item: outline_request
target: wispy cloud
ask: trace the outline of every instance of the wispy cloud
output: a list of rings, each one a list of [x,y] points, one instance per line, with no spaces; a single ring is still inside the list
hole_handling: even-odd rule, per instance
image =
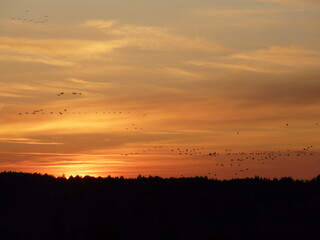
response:
[[[278,15],[292,13],[296,13],[310,11],[316,11],[315,9],[309,8],[308,9],[302,8],[304,9],[298,8],[287,8],[283,9],[275,8],[246,8],[240,9],[242,8],[213,9],[209,9],[205,8],[207,9],[197,9],[192,11],[192,13],[198,16],[207,17],[223,18],[225,19],[232,18],[234,19],[238,17],[259,17],[263,16],[266,17],[266,16],[270,17],[270,15]]]
[[[190,10],[189,14],[201,28],[205,26],[213,28],[217,31],[225,32],[225,27],[237,33],[243,32],[238,41],[247,35],[250,42],[249,36],[255,38],[268,33],[277,35],[282,33],[275,34],[278,28],[284,29],[289,32],[292,29],[297,29],[300,27],[303,31],[306,25],[314,25],[318,19],[317,14],[319,9],[313,5],[309,4],[304,5],[288,4],[283,5],[275,4],[258,4],[250,6],[250,4],[245,4],[241,7],[234,4],[234,8],[233,6],[199,8]],[[271,39],[271,35],[266,37]],[[263,32],[259,32],[262,30],[263,28]],[[275,27],[270,27],[276,25]]]
[[[102,31],[107,35],[122,39],[126,41],[126,47],[136,47],[141,49],[157,51],[173,51],[177,50],[196,51],[209,51],[215,52],[228,51],[228,49],[213,42],[199,37],[186,36],[180,35],[176,33],[171,28],[140,25],[124,24],[113,21],[90,20],[83,25],[85,26],[98,29]]]
[[[65,39],[44,39],[20,38],[0,37],[0,50],[1,54],[0,61],[36,62],[57,66],[74,66],[79,62],[88,59],[97,58],[101,54],[112,51],[122,45],[120,41],[92,41]]]
[[[149,51],[206,51],[215,52],[228,51],[226,48],[215,43],[199,37],[187,36],[180,35],[169,29],[151,26],[124,24],[113,21],[92,20],[84,23],[81,31],[90,33],[94,30],[103,32],[107,37],[103,40],[90,40],[78,38],[79,39],[64,38],[48,39],[14,37],[0,37],[0,61],[13,62],[30,62],[41,63],[49,65],[64,67],[75,66],[86,60],[101,59],[104,54],[109,54],[117,49],[124,48],[134,48]]]
[[[231,59],[254,62],[260,62],[261,66],[271,64],[274,66],[281,66],[291,68],[308,68],[306,67],[316,68],[320,66],[320,53],[295,46],[283,47],[273,46],[266,49],[260,49],[255,51],[236,54],[230,56],[230,60]]]
[[[320,53],[295,46],[283,47],[274,46],[264,49],[260,49],[253,51],[246,52],[242,52],[225,57],[220,58],[219,61],[191,61],[187,62],[188,64],[212,68],[220,68],[234,70],[239,70],[252,72],[269,73],[286,73],[299,71],[305,69],[316,69],[320,67]]]
[[[218,68],[225,69],[226,69],[238,71],[260,72],[261,73],[274,73],[279,72],[269,68],[268,70],[265,66],[260,67],[247,65],[234,63],[225,63],[209,61],[188,61],[187,64],[198,66],[200,67],[215,68],[220,69]]]
[[[9,143],[22,144],[41,145],[59,145],[64,143],[52,142],[46,142],[42,140],[38,139],[26,138],[13,138],[8,137],[4,138],[0,138],[0,142],[5,142]]]
[[[19,94],[7,92],[1,92],[0,95],[0,97],[4,97],[17,98],[25,98],[29,96],[25,95]]]
[[[266,2],[282,3],[287,4],[293,4],[308,5],[310,4],[315,5],[319,5],[320,3],[318,0],[259,0],[257,1]]]
[[[82,79],[71,77],[69,78],[68,78],[65,80],[72,82],[72,83],[83,84],[87,83],[89,82]]]

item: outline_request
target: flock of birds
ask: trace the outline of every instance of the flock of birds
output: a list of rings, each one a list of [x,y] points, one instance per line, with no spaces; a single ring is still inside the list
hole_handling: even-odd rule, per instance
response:
[[[161,156],[176,155],[184,158],[203,159],[213,159],[215,172],[211,171],[207,172],[205,175],[215,178],[219,173],[219,169],[224,168],[228,168],[233,171],[234,176],[238,177],[242,173],[249,172],[252,166],[263,165],[271,161],[286,157],[301,157],[306,156],[311,157],[315,155],[315,152],[309,151],[314,147],[310,145],[298,151],[292,151],[288,150],[285,152],[277,151],[279,152],[236,152],[229,149],[225,149],[224,152],[214,151],[210,151],[204,147],[193,147],[179,146],[181,147],[155,146],[146,148],[139,151],[135,151],[120,153],[121,156],[125,157],[141,155],[157,155]],[[60,115],[77,114],[90,114],[90,112],[80,112],[70,111],[66,108],[60,111],[47,111],[44,109],[37,109],[27,112],[19,112],[18,115],[43,115],[47,114],[52,115],[56,114]],[[118,116],[132,113],[129,111],[101,111],[99,112],[91,112],[91,114],[96,114]],[[125,128],[126,131],[141,131],[145,129],[132,122],[131,125]],[[83,95],[83,93],[75,91],[68,93],[62,91],[57,94],[58,98],[66,95],[81,96]],[[289,127],[289,123],[285,123],[285,127]],[[240,134],[240,132],[236,130],[235,134]],[[142,115],[146,117],[146,114]],[[316,125],[320,125],[317,122]]]
[[[180,147],[172,148],[164,146],[155,146],[136,152],[131,152],[123,153],[119,154],[126,157],[138,155],[160,155],[167,156],[171,154],[182,155],[184,158],[193,156],[197,159],[201,158],[214,159],[216,172],[215,173],[211,171],[206,173],[209,177],[217,177],[220,168],[228,168],[233,171],[234,176],[239,176],[239,174],[244,173],[250,171],[250,166],[256,166],[260,164],[262,165],[266,164],[270,161],[274,161],[281,158],[298,157],[311,157],[317,154],[314,152],[310,151],[313,146],[311,145],[300,150],[294,150],[296,151],[288,150],[285,152],[281,151],[251,152],[235,152],[230,149],[226,149],[220,153],[217,151],[213,152],[203,147]]]
[[[106,115],[104,114],[113,115],[119,114],[118,115],[130,114],[132,112],[128,111],[129,112],[123,111],[113,111],[105,112],[107,111],[89,112],[85,112],[71,111],[71,112],[66,109],[59,111],[53,112],[55,111],[46,111],[42,109],[38,109],[36,110],[24,112],[19,112],[18,115],[34,115],[39,114],[43,115],[47,114],[51,115],[56,114],[60,115],[67,114],[101,114]]]
[[[12,17],[11,20],[14,21],[20,21],[33,23],[42,24],[46,24],[49,20],[49,15],[45,15],[40,19],[36,19],[36,18],[31,16],[31,10],[25,10],[24,13],[25,14],[21,17]]]
[[[176,155],[181,157],[214,159],[215,165],[215,171],[219,168],[230,168],[234,169],[234,175],[237,176],[238,174],[250,171],[250,167],[252,162],[263,165],[269,161],[273,161],[279,158],[295,156],[293,157],[312,156],[316,154],[310,150],[314,147],[310,145],[298,151],[293,151],[287,150],[287,152],[280,152],[282,151],[274,152],[273,151],[267,152],[235,152],[230,149],[225,149],[225,152],[214,151],[210,151],[204,147],[179,147],[155,146],[143,149],[136,152],[129,152],[121,153],[120,155],[125,157],[137,155],[150,155],[154,154],[161,155]],[[50,111],[43,109],[36,109],[31,111],[21,112],[17,113],[20,115],[65,115],[84,114],[117,115],[121,115],[130,114],[130,111],[110,111],[88,112],[71,111],[65,107],[63,110],[57,111]],[[14,17],[10,19],[13,21],[21,21],[33,23],[46,24],[49,20],[49,15],[44,15],[39,19],[32,17],[32,12],[29,10],[25,10],[23,17]],[[62,91],[56,94],[59,98],[67,95],[78,96],[83,96],[83,92],[74,91],[69,93]],[[128,127],[125,128],[126,131],[141,131],[145,129],[132,122]],[[211,171],[207,173],[210,176],[217,177],[217,173]],[[284,125],[289,128],[289,122]],[[240,131],[236,131],[235,134],[239,135]],[[314,125],[319,126],[318,122]],[[142,115],[146,117],[146,114]]]
[[[175,148],[171,148],[171,149],[164,146],[153,146],[153,147],[145,149],[139,152],[136,152],[122,153],[119,155],[123,156],[138,155],[147,153],[151,152],[151,153],[155,151],[153,150],[162,150],[166,151],[166,149],[168,153],[176,153],[179,155],[201,155],[202,153],[201,151],[205,149],[203,148],[180,148],[182,147]],[[159,151],[156,152],[159,153]],[[205,156],[204,154],[203,156]]]
[[[83,94],[80,92],[72,92],[72,95],[77,95],[81,96]],[[67,95],[63,92],[61,92],[56,95],[59,96]]]
[[[67,114],[90,114],[87,112],[82,112],[76,111],[78,112],[72,111],[73,112],[68,111],[65,107],[65,109],[56,112],[52,111],[46,111],[43,109],[37,109],[32,111],[22,112],[17,113],[20,115],[27,115],[31,114],[34,115],[39,114],[43,115],[48,114],[56,114],[60,115]],[[130,112],[125,112],[119,111],[121,112],[111,111],[107,112],[103,111],[105,112],[95,112],[95,114],[123,114],[127,113],[130,114]],[[83,94],[80,92],[72,92],[72,95],[77,95],[81,96]],[[67,95],[69,93],[61,92],[56,95],[59,96]]]
[[[146,155],[150,154],[165,155],[174,155],[186,157],[207,158],[214,159],[215,165],[215,171],[219,168],[233,168],[235,177],[241,173],[248,172],[251,166],[250,162],[263,165],[270,161],[276,160],[277,158],[295,156],[295,157],[308,156],[312,156],[315,154],[309,150],[314,146],[309,146],[299,151],[275,152],[234,152],[230,149],[226,149],[222,154],[216,151],[209,151],[203,147],[179,147],[171,148],[164,146],[153,146],[137,152],[131,152],[121,153],[120,155],[125,157],[137,155]],[[84,114],[117,115],[121,115],[130,114],[130,111],[109,111],[89,112],[70,111],[66,108],[59,111],[47,111],[43,109],[37,109],[30,111],[17,113],[20,115],[65,115]],[[27,21],[37,23],[48,23],[48,15],[45,15],[43,20],[39,21],[25,17],[26,18],[12,18],[12,20],[23,21]],[[69,96],[83,96],[83,93],[78,91],[68,92],[62,91],[56,94],[58,97]],[[141,127],[138,127],[136,123],[130,123],[132,124],[124,129],[127,131],[140,131],[145,130]],[[217,173],[211,171],[206,174],[213,177],[217,177]],[[29,14],[30,10],[26,10],[24,14]],[[289,122],[284,125],[289,128]],[[240,131],[236,131],[235,134],[239,135]],[[318,121],[315,125],[319,125]],[[146,117],[146,114],[142,115]]]
[[[134,130],[138,131],[141,130],[139,131],[145,130],[143,128],[139,127],[134,123],[132,123],[130,127],[125,128],[125,130],[129,131],[130,130]]]
[[[65,116],[70,115],[85,115],[92,114],[99,115],[120,116],[131,114],[131,111],[97,111],[93,112],[71,111],[69,109],[65,108],[63,110],[53,111],[46,110],[41,108],[42,109],[35,109],[31,111],[21,112],[17,114],[21,116],[24,115],[56,115],[60,116],[65,115]],[[140,131],[145,130],[141,127],[137,126],[137,123],[130,123],[132,124],[125,128],[126,131]],[[64,92],[59,92],[57,95],[58,97],[68,95],[69,93]],[[71,94],[80,96],[84,94],[83,93],[73,91],[75,92],[70,93]],[[144,113],[142,116],[145,117],[148,115]]]

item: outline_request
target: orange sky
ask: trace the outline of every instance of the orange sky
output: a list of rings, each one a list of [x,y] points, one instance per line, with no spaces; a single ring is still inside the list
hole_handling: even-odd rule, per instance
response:
[[[320,158],[320,2],[311,0],[201,0],[123,1],[81,0],[75,1],[3,0],[0,4],[0,172],[5,170],[48,173],[55,175],[79,175],[135,177],[139,174],[169,177],[205,175],[220,178],[244,177],[248,176],[310,178],[319,174]]]

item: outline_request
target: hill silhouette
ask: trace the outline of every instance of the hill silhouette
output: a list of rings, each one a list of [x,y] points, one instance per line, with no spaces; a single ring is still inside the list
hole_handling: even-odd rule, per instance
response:
[[[47,175],[10,172],[2,172],[0,176],[0,239],[103,239],[151,239],[155,240],[166,239],[263,239],[319,239],[320,193],[320,175],[312,180],[305,181],[286,178],[269,180],[257,177],[249,179],[235,179],[226,181],[212,180],[205,177],[164,179],[159,177],[144,177],[140,176],[136,179],[83,177],[57,178]]]

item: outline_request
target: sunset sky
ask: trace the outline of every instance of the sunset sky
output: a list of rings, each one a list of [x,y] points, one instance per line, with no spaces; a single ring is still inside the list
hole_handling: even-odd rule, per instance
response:
[[[272,178],[286,176],[308,179],[316,176],[320,169],[320,0],[109,0],[0,0],[0,171],[18,171],[48,173],[56,176],[67,175],[117,176],[134,177],[140,174],[170,177],[205,175],[222,179],[226,178],[259,176]]]

